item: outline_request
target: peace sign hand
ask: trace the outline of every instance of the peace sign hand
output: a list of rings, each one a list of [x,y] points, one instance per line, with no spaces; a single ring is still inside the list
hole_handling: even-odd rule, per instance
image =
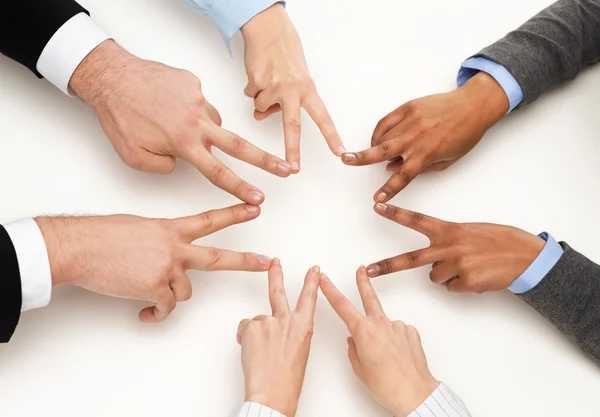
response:
[[[433,264],[429,277],[433,283],[446,285],[449,291],[457,293],[479,293],[504,290],[528,268],[543,249],[545,242],[540,238],[515,227],[484,223],[466,223],[462,224],[447,222],[418,213],[405,210],[389,204],[376,203],[374,208],[377,213],[399,224],[414,230],[427,236],[431,243],[429,247],[382,260],[367,267],[368,275],[372,278],[383,275]]]
[[[333,153],[340,157],[344,151],[343,144],[330,115],[318,93],[313,80],[309,72],[300,38],[282,4],[276,4],[251,19],[241,30],[245,43],[245,60],[248,83],[243,93],[254,100],[255,109],[254,116],[257,120],[262,120],[275,113],[282,112],[286,153],[286,160],[291,164],[294,174],[300,171],[301,108],[304,108],[317,125]]]
[[[318,266],[311,268],[306,275],[304,286],[295,310],[290,309],[283,281],[283,273],[279,259],[275,259],[269,271],[269,298],[272,309],[272,316],[260,315],[251,320],[247,319],[240,321],[236,340],[242,347],[242,361],[245,378],[246,396],[245,401],[259,403],[290,417],[294,417],[301,391],[310,349],[320,275],[320,270]]]
[[[492,77],[484,73],[479,73],[471,79],[462,87],[450,93],[432,95],[407,102],[389,114],[379,122],[373,134],[371,148],[356,153],[345,153],[341,158],[346,165],[359,166],[368,165],[388,161],[387,169],[395,173],[391,177],[374,195],[374,201],[383,203],[387,202],[401,191],[421,173],[444,170],[463,157],[476,146],[488,129],[508,112],[508,100],[502,88]]]
[[[356,280],[366,315],[362,315],[326,276],[322,275],[320,286],[322,291],[332,307],[348,328],[351,335],[348,339],[348,354],[354,373],[364,384],[376,400],[398,417],[406,416],[416,409],[436,388],[439,384],[430,373],[417,329],[400,321],[391,322],[386,316],[363,266],[357,271]]]

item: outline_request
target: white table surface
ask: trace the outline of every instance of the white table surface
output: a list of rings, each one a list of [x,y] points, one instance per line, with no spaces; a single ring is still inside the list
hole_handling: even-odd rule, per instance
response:
[[[265,274],[235,273],[192,273],[195,295],[161,325],[144,325],[136,321],[140,303],[111,299],[72,288],[55,289],[50,306],[24,314],[13,340],[0,348],[0,415],[8,417],[59,416],[63,417],[138,416],[226,416],[243,398],[243,381],[235,332],[240,319],[269,311]],[[452,89],[460,62],[552,2],[547,0],[362,1],[307,0],[290,2],[288,9],[302,37],[312,74],[349,150],[367,148],[373,128],[381,117],[409,99]],[[473,152],[447,172],[421,176],[392,202],[452,221],[485,221],[515,225],[536,233],[547,230],[593,259],[600,260],[597,244],[600,178],[597,162],[600,151],[598,105],[600,67],[587,70],[575,81],[500,122]],[[460,297],[430,283],[427,268],[377,279],[374,284],[390,317],[403,320],[419,328],[432,372],[459,393],[476,417],[600,415],[600,374],[597,367],[537,313],[508,292]],[[125,213],[161,217],[186,215],[236,203],[234,198],[215,188],[191,167],[181,163],[170,177],[134,172],[120,162],[89,109],[2,56],[0,60],[0,179],[2,194],[0,222],[47,213]],[[426,245],[425,238],[381,218],[373,213],[371,195],[389,177],[382,166],[347,168],[331,155],[313,123],[303,114],[303,172],[283,181],[228,157],[221,158],[239,174],[267,193],[261,218],[204,239],[204,244],[265,253],[282,259],[290,298],[297,298],[306,269],[317,262],[355,303],[359,300],[353,280],[356,266]],[[183,8],[176,0],[84,0],[96,21],[131,51],[143,57],[189,69],[201,78],[206,96],[221,112],[225,126],[272,152],[283,155],[282,127],[278,116],[258,124],[252,117],[252,103],[241,94],[246,83],[240,35],[233,41],[234,60],[209,22]],[[353,376],[346,355],[346,329],[320,295],[313,345],[298,416],[388,416]]]

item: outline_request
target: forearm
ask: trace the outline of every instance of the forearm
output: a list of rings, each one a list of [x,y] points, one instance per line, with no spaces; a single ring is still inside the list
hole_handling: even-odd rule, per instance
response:
[[[477,55],[495,62],[505,67],[518,82],[523,92],[522,105],[532,102],[542,94],[563,82],[575,78],[583,68],[600,60],[600,3],[596,0],[560,0],[555,3],[497,42],[485,48]]]
[[[565,243],[561,243],[565,250],[559,261],[543,280],[534,288],[519,296],[551,322],[563,333],[576,342],[582,351],[600,364],[600,266],[591,261],[571,248]]]

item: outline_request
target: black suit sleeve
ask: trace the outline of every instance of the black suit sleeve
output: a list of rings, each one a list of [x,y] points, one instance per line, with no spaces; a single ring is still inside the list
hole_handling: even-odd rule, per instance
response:
[[[6,0],[0,6],[0,52],[25,66],[41,78],[41,74],[37,73],[36,66],[37,62],[45,46],[62,25],[74,16],[82,12],[89,14],[83,7],[73,0]]]
[[[22,303],[22,295],[20,274],[17,256],[12,242],[6,230],[0,224],[0,343],[5,343],[9,341],[13,334],[19,320]]]

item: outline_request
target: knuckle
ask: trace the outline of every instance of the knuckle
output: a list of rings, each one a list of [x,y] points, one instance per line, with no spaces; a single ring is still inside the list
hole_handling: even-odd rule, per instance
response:
[[[398,191],[396,187],[389,182],[388,181],[381,189],[381,191],[385,193],[389,196],[391,196],[397,193]]]
[[[180,149],[185,149],[189,147],[193,143],[193,139],[192,138],[187,132],[183,131],[179,131],[174,134],[173,134],[171,139],[173,144],[175,148]]]
[[[295,133],[300,131],[301,127],[301,124],[299,119],[295,117],[289,119],[287,119],[285,123],[285,125],[286,129],[290,130]]]
[[[405,170],[402,169],[398,171],[398,174],[401,179],[405,184],[410,182],[412,178],[411,174]]]
[[[417,264],[419,260],[419,256],[418,252],[414,251],[406,254],[407,259],[410,264],[413,265]]]
[[[261,159],[260,166],[263,168],[268,168],[271,162],[271,157],[267,152],[263,152]]]
[[[216,164],[211,168],[209,176],[209,180],[213,183],[219,182],[222,179],[225,174],[225,169],[222,165],[218,164]]]
[[[411,214],[412,220],[416,223],[422,222],[424,219],[425,218],[423,214],[419,212],[412,212]]]
[[[247,143],[244,139],[237,135],[233,134],[232,141],[232,143],[233,153],[237,154],[242,153],[246,150],[247,144]]]
[[[213,217],[211,213],[209,212],[204,212],[200,214],[200,216],[201,224],[203,228],[208,229],[212,227],[213,223]]]
[[[387,157],[389,156],[391,152],[391,148],[390,143],[386,141],[386,142],[381,143],[379,146],[382,156]]]
[[[221,251],[215,248],[210,248],[208,252],[208,265],[209,269],[215,268],[219,262],[221,258]]]

